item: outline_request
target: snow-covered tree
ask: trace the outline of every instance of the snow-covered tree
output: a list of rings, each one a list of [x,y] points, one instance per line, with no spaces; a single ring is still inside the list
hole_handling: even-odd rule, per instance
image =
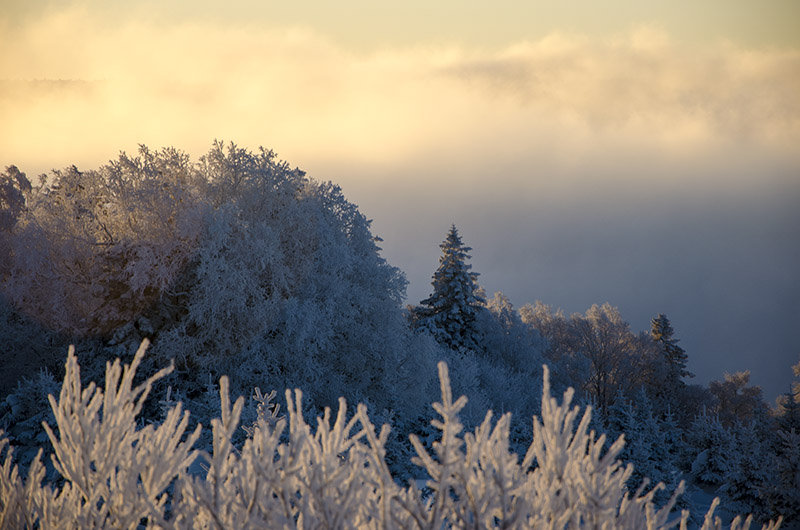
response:
[[[544,355],[553,365],[557,380],[566,386],[572,386],[580,390],[582,398],[597,406],[602,416],[613,402],[618,391],[631,400],[642,386],[648,387],[654,379],[653,367],[660,362],[659,353],[650,337],[643,333],[634,333],[616,308],[607,303],[590,307],[585,314],[576,313],[567,318],[561,310],[555,311],[538,301],[536,304],[523,306],[520,311],[522,320],[542,334],[548,343]]]
[[[718,416],[723,425],[730,428],[736,423],[747,423],[753,421],[759,421],[767,416],[768,408],[763,399],[763,393],[759,386],[749,386],[750,376],[750,371],[743,371],[732,374],[725,373],[722,381],[713,381],[709,383],[709,389],[715,399],[713,410]]]
[[[620,458],[623,462],[633,464],[634,471],[627,483],[629,490],[636,490],[646,479],[650,480],[650,488],[661,481],[666,487],[666,491],[656,491],[653,501],[658,505],[664,505],[671,497],[665,492],[674,490],[682,478],[677,465],[676,453],[680,450],[675,432],[667,432],[674,425],[664,424],[654,415],[649,399],[643,390],[639,391],[633,400],[629,400],[619,391],[604,420],[607,434],[613,439],[621,435],[625,437],[625,446],[620,454]]]
[[[142,146],[135,157],[124,154],[98,169],[83,171],[73,167],[54,172],[29,194],[25,208],[6,239],[11,244],[11,265],[0,274],[3,299],[12,313],[37,319],[44,326],[81,339],[93,359],[84,363],[85,374],[100,375],[106,359],[131,355],[142,338],[151,337],[153,346],[140,371],[152,374],[160,364],[174,358],[175,370],[156,393],[171,385],[175,397],[191,405],[199,418],[216,411],[218,398],[210,383],[227,373],[234,392],[248,395],[253,387],[304,387],[313,407],[335,404],[341,394],[368,404],[388,419],[397,410],[416,418],[427,404],[426,383],[435,388],[434,368],[441,348],[407,328],[400,305],[407,285],[403,273],[383,259],[368,220],[334,183],[316,181],[264,148],[256,151],[216,142],[198,162],[172,147],[155,151]],[[26,331],[16,324],[0,328],[0,338]],[[28,360],[40,360],[28,338]],[[160,410],[144,408],[144,414],[152,420]],[[402,429],[407,418],[394,418]]]
[[[110,336],[117,327],[136,320],[142,310],[150,307],[173,285],[192,255],[201,224],[200,211],[187,157],[174,149],[153,152],[142,146],[137,157],[124,155],[97,170],[81,171],[74,166],[55,171],[30,192],[25,210],[19,217],[10,238],[11,262],[0,278],[2,291],[18,311],[34,316],[53,329],[75,336]]]
[[[502,292],[496,292],[492,298],[487,300],[486,307],[487,311],[480,311],[477,316],[479,332],[483,353],[491,358],[496,366],[505,366],[514,371],[525,373],[536,373],[536,379],[541,379],[540,369],[543,362],[543,352],[546,346],[545,341],[539,332],[523,323],[519,314],[510,301]]]
[[[723,482],[733,463],[736,447],[736,440],[731,431],[724,426],[716,415],[703,411],[693,422],[688,432],[688,442],[690,449],[691,468],[690,473],[695,480],[705,485],[714,486],[720,486]]]
[[[796,525],[800,525],[800,432],[793,429],[789,431],[777,430],[777,441],[771,465],[769,467],[769,476],[761,498],[763,502],[767,517],[775,518],[779,515],[783,516],[787,523],[787,527],[792,528]]]
[[[767,517],[774,517],[778,514],[783,515],[788,525],[800,525],[800,361],[792,367],[795,378],[790,388],[779,403],[776,432],[771,453],[772,462],[768,467],[769,475],[761,495]]]
[[[32,187],[25,174],[19,170],[16,166],[12,165],[7,167],[0,175],[0,232],[8,232],[12,229],[25,208],[26,202],[26,195],[31,192]]]
[[[433,292],[427,299],[421,301],[421,307],[416,310],[417,314],[415,325],[419,329],[427,330],[442,344],[457,351],[461,349],[476,350],[480,349],[480,339],[475,323],[477,314],[486,302],[479,292],[477,281],[478,273],[471,272],[472,265],[468,263],[470,247],[464,245],[455,225],[452,225],[445,239],[441,244],[442,255],[432,280]]]
[[[789,431],[793,429],[800,433],[800,361],[793,366],[793,373],[796,379],[790,385],[788,390],[777,398],[777,406],[775,413],[779,428],[785,431]]]
[[[555,310],[550,306],[538,300],[532,304],[528,303],[522,306],[519,311],[521,321],[542,336],[544,340],[544,356],[552,371],[551,376],[553,387],[562,391],[571,386],[579,390],[579,397],[583,397],[580,391],[582,382],[588,379],[588,362],[583,356],[577,355],[574,349],[573,331],[569,320],[561,309]]]
[[[656,364],[662,366],[653,366],[654,372],[649,386],[653,389],[651,393],[656,400],[663,401],[663,408],[679,409],[681,403],[680,396],[687,386],[684,379],[693,377],[692,373],[688,371],[687,366],[688,357],[684,349],[678,345],[679,340],[674,337],[674,330],[667,316],[663,314],[659,314],[651,320],[651,328],[650,335],[652,339],[659,347],[661,357]]]
[[[798,394],[790,390],[778,397],[778,406],[776,420],[780,429],[785,431],[789,431],[793,429],[800,432],[800,402],[797,401]]]
[[[661,345],[664,356],[670,369],[669,374],[671,383],[679,387],[685,385],[683,379],[687,377],[692,378],[693,374],[687,370],[688,354],[678,345],[679,339],[674,338],[674,331],[670,322],[666,315],[659,314],[651,320],[651,335],[652,339]]]
[[[729,458],[728,470],[724,476],[722,485],[719,490],[725,500],[725,505],[729,510],[737,512],[747,511],[753,513],[757,518],[770,519],[765,494],[774,479],[772,475],[774,468],[772,460],[773,455],[766,426],[755,422],[751,422],[747,424],[738,424],[731,430],[734,437],[734,449]]]

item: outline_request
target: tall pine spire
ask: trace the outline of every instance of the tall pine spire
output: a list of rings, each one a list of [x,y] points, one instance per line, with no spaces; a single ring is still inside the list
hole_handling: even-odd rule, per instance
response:
[[[421,302],[423,307],[419,308],[416,327],[429,330],[439,342],[453,349],[477,349],[479,340],[475,323],[477,310],[484,305],[485,301],[479,292],[477,281],[478,273],[470,272],[471,266],[467,262],[471,248],[464,245],[455,225],[452,225],[445,239],[440,246],[442,254],[432,280],[433,292],[429,297]]]
[[[685,377],[695,377],[692,373],[688,371],[687,366],[688,357],[685,351],[677,344],[679,340],[673,337],[674,331],[669,320],[665,314],[659,314],[651,320],[651,336],[654,341],[660,344],[669,370],[668,376],[673,383],[681,387],[686,384],[681,380]]]

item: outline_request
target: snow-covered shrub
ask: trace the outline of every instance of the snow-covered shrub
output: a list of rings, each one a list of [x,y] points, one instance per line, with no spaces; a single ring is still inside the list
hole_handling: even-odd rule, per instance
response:
[[[55,421],[46,396],[56,393],[59,387],[57,382],[49,371],[42,369],[34,377],[23,377],[18,383],[16,389],[6,396],[0,404],[0,428],[6,431],[13,440],[15,445],[22,449],[23,453],[20,457],[20,463],[26,466],[32,461],[38,451],[38,447],[47,442],[47,436],[42,427],[42,421]]]
[[[154,381],[168,373],[172,368],[163,369],[138,386],[133,386],[134,375],[148,344],[145,340],[131,363],[122,368],[118,360],[107,365],[104,391],[91,382],[85,389],[81,387],[80,370],[72,347],[67,360],[65,377],[58,400],[49,396],[58,429],[57,435],[48,424],[45,429],[53,447],[53,465],[63,480],[63,486],[40,486],[44,471],[39,454],[30,467],[24,490],[11,462],[11,451],[7,451],[0,483],[10,486],[11,491],[0,491],[3,513],[0,521],[8,528],[35,527],[35,521],[42,528],[78,527],[83,528],[135,528],[143,518],[153,527],[166,522],[167,489],[178,474],[184,472],[197,455],[191,448],[199,435],[200,429],[184,437],[189,413],[182,413],[180,404],[171,409],[163,423],[139,428],[137,417]]]
[[[34,460],[25,479],[20,476],[5,434],[0,433],[0,528],[318,528],[667,528],[685,525],[689,514],[671,515],[674,498],[660,511],[653,506],[653,493],[628,493],[624,484],[633,471],[616,460],[624,444],[622,437],[604,451],[605,437],[587,429],[592,411],[570,406],[574,391],[568,389],[561,404],[550,395],[548,371],[544,370],[541,418],[534,418],[534,439],[522,460],[508,448],[510,414],[493,423],[491,411],[473,432],[464,433],[459,416],[467,398],[453,399],[447,366],[440,362],[441,401],[433,404],[441,419],[430,422],[441,434],[429,448],[413,435],[411,441],[417,454],[414,460],[428,475],[426,495],[413,482],[406,488],[395,480],[385,462],[389,425],[376,429],[362,404],[351,414],[342,398],[335,419],[327,408],[314,429],[303,419],[301,391],[286,392],[287,416],[268,420],[264,414],[258,418],[250,436],[239,449],[230,440],[239,426],[244,397],[230,403],[228,378],[220,378],[221,417],[212,420],[213,446],[210,454],[192,449],[200,428],[187,435],[187,415],[177,403],[160,425],[141,426],[136,418],[155,381],[170,372],[168,367],[134,387],[134,375],[147,343],[143,343],[130,366],[121,367],[119,360],[107,365],[105,388],[81,385],[78,363],[72,349],[67,360],[65,379],[58,399],[49,396],[58,428],[45,427],[55,451],[53,462],[62,479],[43,485],[44,470],[40,458]],[[703,529],[721,528],[721,521],[713,516],[714,504],[706,517]],[[189,467],[198,457],[205,462],[206,473],[189,473]],[[748,528],[751,520],[736,519],[731,528]]]

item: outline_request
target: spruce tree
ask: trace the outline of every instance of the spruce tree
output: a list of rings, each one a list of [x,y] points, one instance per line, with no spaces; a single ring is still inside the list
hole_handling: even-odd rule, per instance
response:
[[[445,240],[441,243],[442,255],[439,260],[439,265],[432,278],[433,293],[426,299],[421,301],[422,307],[417,309],[416,328],[429,330],[438,342],[454,350],[468,349],[476,350],[480,347],[476,323],[476,314],[486,303],[480,293],[477,281],[478,273],[471,272],[471,265],[466,262],[471,257],[468,253],[472,248],[464,245],[455,225],[452,225]]]
[[[669,381],[680,387],[686,386],[682,379],[686,377],[695,377],[692,373],[687,370],[687,365],[688,357],[684,349],[676,344],[680,341],[673,337],[674,331],[668,318],[665,314],[660,314],[651,320],[651,336],[653,340],[661,345],[667,365],[669,369]]]
[[[702,485],[719,486],[724,482],[727,473],[734,462],[736,451],[735,438],[731,431],[723,426],[718,417],[703,410],[703,412],[695,418],[688,432],[690,451],[690,456],[692,460],[690,473],[694,480]]]
[[[775,455],[769,448],[769,439],[765,436],[766,426],[753,422],[738,424],[731,430],[735,437],[728,469],[724,477],[723,483],[719,491],[726,500],[726,506],[730,511],[752,513],[758,519],[777,518],[777,514],[768,513],[765,494],[775,482],[775,467],[771,461]]]
[[[654,389],[653,397],[658,405],[659,410],[671,409],[684,414],[688,413],[685,401],[682,397],[687,386],[683,378],[695,376],[687,370],[688,357],[684,349],[677,344],[679,340],[674,337],[674,331],[668,318],[663,314],[659,314],[651,320],[651,338],[657,346],[661,353],[659,364],[663,367],[660,371],[659,375],[650,382]]]

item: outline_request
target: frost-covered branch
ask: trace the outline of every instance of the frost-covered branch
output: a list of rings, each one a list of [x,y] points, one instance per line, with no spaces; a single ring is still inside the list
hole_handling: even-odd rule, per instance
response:
[[[200,452],[192,449],[201,427],[186,435],[188,416],[179,403],[169,410],[163,423],[137,428],[136,418],[155,381],[171,370],[166,368],[135,387],[133,377],[148,344],[143,342],[129,367],[118,360],[107,364],[105,387],[81,387],[79,366],[73,348],[69,352],[63,386],[58,400],[50,396],[58,431],[45,427],[54,449],[53,463],[62,480],[58,483],[41,485],[46,472],[38,456],[23,480],[12,460],[12,451],[4,434],[0,431],[0,456],[5,455],[0,468],[0,528],[137,528],[143,524],[149,528],[513,528],[685,528],[689,513],[672,514],[675,500],[682,491],[682,483],[665,507],[656,510],[653,498],[660,485],[643,495],[644,486],[631,495],[624,486],[633,469],[617,460],[625,441],[622,437],[605,449],[605,438],[588,429],[592,411],[571,406],[572,390],[566,391],[560,404],[550,394],[549,372],[545,366],[541,418],[534,418],[534,437],[524,459],[509,450],[510,414],[506,414],[494,423],[491,411],[474,431],[466,433],[458,415],[467,402],[464,396],[454,400],[447,365],[440,362],[441,401],[432,405],[441,418],[430,422],[441,434],[429,449],[413,434],[410,439],[417,454],[413,461],[428,475],[426,491],[420,491],[413,482],[404,488],[393,478],[385,461],[389,428],[385,425],[377,432],[362,404],[351,415],[343,398],[335,415],[327,408],[313,427],[303,419],[301,391],[286,392],[287,417],[260,415],[240,449],[233,445],[244,402],[242,397],[231,403],[228,378],[220,378],[221,417],[212,421],[213,445],[211,454],[201,453],[207,465],[205,473],[189,473],[189,467]],[[715,501],[705,519],[703,530],[722,528],[720,519],[714,516]],[[748,529],[753,519],[734,518],[733,529]],[[778,522],[764,527],[775,530]]]

